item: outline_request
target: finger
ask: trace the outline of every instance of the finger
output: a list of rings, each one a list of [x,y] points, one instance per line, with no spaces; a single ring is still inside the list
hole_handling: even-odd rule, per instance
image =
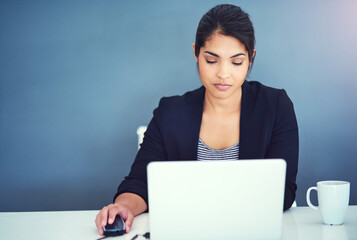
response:
[[[108,218],[108,223],[111,224],[114,222],[115,218],[119,211],[120,210],[116,207],[112,207],[109,209]]]
[[[100,212],[96,215],[95,222],[96,226],[99,231],[100,226],[100,222],[99,217]]]
[[[104,231],[102,227],[98,229],[99,235],[103,235],[102,236],[104,235]]]
[[[97,214],[95,219],[95,223],[98,228],[99,224],[99,214],[101,212],[98,212],[98,214]]]
[[[104,233],[103,229],[100,223],[100,219],[101,213],[99,212],[96,217],[95,222],[97,228],[100,235],[103,235]]]
[[[127,216],[127,218],[125,222],[125,228],[127,233],[129,233],[130,230],[134,219],[134,216],[129,212]]]
[[[104,207],[101,211],[100,214],[100,218],[99,222],[101,227],[102,227],[106,225],[107,225],[108,215],[108,207]]]

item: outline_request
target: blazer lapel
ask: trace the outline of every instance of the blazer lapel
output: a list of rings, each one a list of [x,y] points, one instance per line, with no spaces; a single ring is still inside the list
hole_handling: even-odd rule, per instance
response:
[[[180,155],[181,155],[181,159],[186,160],[197,160],[197,152],[199,135],[202,118],[204,98],[205,93],[205,89],[203,86],[195,93],[188,97],[185,104],[186,104],[185,108],[188,111],[184,115],[185,117],[183,121],[183,125],[182,132],[177,134],[182,136],[180,143],[182,147],[178,148],[181,150]]]
[[[254,94],[252,94],[252,90],[247,82],[248,81],[245,81],[242,86],[242,100],[241,107],[240,126],[240,130],[239,155],[239,159],[247,159],[252,158],[251,153],[254,152],[254,143],[251,142],[251,139],[250,134],[255,131],[252,128],[254,127],[252,123],[252,115],[254,110],[253,101]]]

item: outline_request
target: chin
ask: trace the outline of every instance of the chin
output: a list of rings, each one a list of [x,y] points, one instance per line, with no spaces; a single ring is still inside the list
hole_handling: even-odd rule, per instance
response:
[[[221,99],[226,99],[232,96],[232,93],[226,91],[224,92],[219,91],[221,92],[216,92],[212,94],[211,94],[214,98]]]
[[[234,97],[235,93],[238,93],[238,90],[236,89],[229,89],[225,91],[220,91],[216,89],[212,90],[214,91],[210,91],[210,95],[215,98],[218,99],[222,99],[220,100],[226,99],[230,99],[228,98]]]

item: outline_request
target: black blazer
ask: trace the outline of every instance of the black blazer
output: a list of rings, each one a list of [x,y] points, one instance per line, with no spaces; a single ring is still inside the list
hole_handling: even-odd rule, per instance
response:
[[[293,105],[285,91],[267,87],[257,82],[251,82],[245,81],[242,86],[242,95],[240,127],[239,159],[284,158],[287,163],[287,169],[285,193],[284,210],[290,208],[295,199],[295,195],[297,187],[296,182],[298,163],[298,128]],[[154,115],[147,129],[143,142],[129,173],[119,186],[114,199],[120,194],[126,192],[138,194],[148,203],[147,182],[146,168],[149,161],[176,160],[193,160],[197,159],[198,142],[204,102],[205,88],[202,87],[196,90],[188,92],[181,96],[165,97],[161,99],[158,107],[154,111]]]

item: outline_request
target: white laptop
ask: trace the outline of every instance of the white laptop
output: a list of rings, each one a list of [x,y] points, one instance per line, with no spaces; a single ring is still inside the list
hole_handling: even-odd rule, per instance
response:
[[[259,160],[217,161],[177,161],[151,162],[147,167],[148,175],[149,212],[150,235],[151,240],[204,240],[265,239],[280,239],[282,234],[282,221],[286,166],[286,162],[281,159],[268,160],[263,159]]]

